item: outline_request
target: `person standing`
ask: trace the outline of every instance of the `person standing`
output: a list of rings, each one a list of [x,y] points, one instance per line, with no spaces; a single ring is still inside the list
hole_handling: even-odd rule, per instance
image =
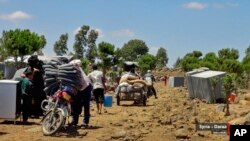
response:
[[[147,72],[144,76],[144,80],[146,80],[148,87],[148,89],[151,89],[156,99],[158,98],[156,92],[155,87],[154,89],[154,84],[155,78],[154,76],[151,72],[151,70],[147,70]]]
[[[34,91],[32,95],[32,100],[33,98],[32,105],[32,109],[31,115],[35,117],[35,118],[39,118],[39,116],[43,116],[43,110],[41,108],[41,103],[45,98],[46,100],[46,95],[44,91],[45,85],[44,87],[44,82],[43,75],[44,73],[42,65],[43,65],[43,62],[39,60],[37,55],[32,55],[28,60],[28,64],[33,72],[33,83]]]
[[[29,117],[31,113],[30,114],[31,110],[30,112],[31,109],[32,97],[31,98],[33,91],[33,82],[32,84],[33,76],[33,70],[32,72],[31,68],[28,68],[24,73],[19,80],[21,84],[22,94],[22,107],[21,107],[22,109],[23,123],[27,123],[28,119],[28,117]]]
[[[72,107],[72,121],[70,124],[70,126],[74,126],[76,127],[78,123],[79,117],[82,111],[82,106],[84,109],[84,117],[83,121],[82,128],[86,128],[89,126],[90,114],[90,104],[91,96],[92,86],[89,79],[82,69],[81,66],[81,62],[78,58],[77,60],[73,60],[69,63],[75,65],[81,72],[80,76],[79,76],[81,80],[81,87],[79,91],[77,93],[73,98],[73,101],[71,105]]]
[[[104,94],[106,90],[105,81],[105,79],[102,71],[99,71],[97,65],[95,64],[93,64],[92,67],[93,70],[88,76],[93,86],[93,94],[95,98],[96,102],[97,109],[97,113],[101,114],[102,109],[104,100]]]

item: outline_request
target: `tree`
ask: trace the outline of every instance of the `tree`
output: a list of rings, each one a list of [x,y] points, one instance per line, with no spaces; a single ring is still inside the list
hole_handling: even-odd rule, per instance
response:
[[[124,44],[125,45],[121,48],[122,56],[124,59],[125,60],[129,61],[133,61],[140,57],[141,56],[147,53],[148,53],[149,49],[144,41],[136,39],[128,41],[128,43]]]
[[[84,56],[88,58],[89,60],[93,61],[96,55],[96,43],[95,45],[96,40],[98,37],[98,32],[92,29],[90,31],[90,27],[84,24],[75,36],[75,41],[73,46],[75,53],[75,57],[78,58],[83,58]]]
[[[250,54],[250,46],[246,49],[245,54],[247,54],[245,55]]]
[[[181,67],[181,60],[179,56],[173,66],[175,68]]]
[[[68,48],[67,49],[68,34],[66,33],[67,34],[62,34],[59,39],[59,40],[55,42],[54,47],[54,52],[57,54],[55,55],[61,56],[67,54]]]
[[[165,67],[168,62],[168,58],[166,49],[165,49],[161,47],[162,48],[159,48],[157,52],[156,57],[157,62],[155,63],[157,63],[156,66],[160,68]]]
[[[114,53],[114,50],[115,46],[109,43],[105,42],[102,42],[98,44],[98,52],[99,56],[102,61],[102,67],[105,75],[107,69],[112,66],[112,61]]]
[[[83,58],[85,50],[85,48],[87,45],[87,34],[90,28],[89,26],[83,25],[76,35],[75,36],[75,41],[73,46],[75,53],[75,57],[79,59],[79,58]]]
[[[155,56],[154,56],[150,54],[146,54],[144,55],[138,60],[139,66],[142,72],[146,72],[146,70],[151,70],[155,68],[156,66],[156,61],[157,61]]]
[[[46,41],[45,37],[42,35],[40,36],[36,33],[29,31],[31,30],[25,29],[24,30],[18,29],[14,29],[16,30],[3,31],[1,41],[0,39],[1,53],[2,53],[6,56],[13,56],[15,60],[16,64],[17,62],[17,57],[21,56],[21,62],[23,62],[23,57],[26,55],[32,54],[37,51],[45,47]]]
[[[223,60],[227,59],[231,59],[235,60],[239,58],[239,51],[237,49],[233,49],[225,48],[227,49],[222,49],[218,51],[218,53],[219,59],[223,61]]]
[[[216,55],[215,53],[211,52],[208,53],[203,57],[202,62],[203,63],[201,63],[203,67],[206,67],[212,70],[218,70],[219,68],[219,64],[218,59],[219,59]]]
[[[94,62],[95,58],[97,55],[97,51],[96,42],[95,44],[97,37],[98,39],[98,32],[92,29],[92,31],[91,29],[88,35],[88,48],[86,52],[86,58],[90,60],[92,62]]]
[[[241,64],[237,59],[239,58],[239,51],[237,49],[233,49],[225,48],[227,49],[222,49],[218,51],[219,60],[219,64],[221,64],[220,66],[220,70],[232,73],[236,73],[238,74],[242,73],[243,69],[242,65]]]
[[[200,51],[194,51],[191,53],[187,53],[181,60],[181,66],[184,71],[190,71],[197,68],[201,67],[201,61],[200,56],[201,58],[202,54]]]

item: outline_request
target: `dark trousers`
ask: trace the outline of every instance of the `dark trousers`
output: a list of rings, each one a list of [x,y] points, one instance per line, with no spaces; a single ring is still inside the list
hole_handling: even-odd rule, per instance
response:
[[[155,97],[157,97],[156,91],[154,87],[155,86],[150,86],[149,89],[151,89]]]
[[[27,121],[29,116],[30,116],[30,112],[31,102],[31,97],[25,94],[23,94],[22,97],[23,102],[22,105],[22,111],[23,121]]]
[[[85,124],[89,124],[90,114],[90,103],[92,87],[90,84],[87,88],[82,91],[79,91],[76,96],[73,97],[73,102],[71,106],[72,106],[72,117],[73,119],[72,124],[78,125],[76,124],[78,124],[79,116],[80,115],[82,111],[82,107],[84,107],[84,116],[83,123]]]

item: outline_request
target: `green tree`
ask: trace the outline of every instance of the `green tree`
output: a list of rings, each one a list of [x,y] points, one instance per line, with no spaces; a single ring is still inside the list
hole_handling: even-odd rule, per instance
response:
[[[98,44],[98,52],[99,56],[102,61],[102,66],[101,64],[104,74],[105,74],[108,69],[112,66],[112,61],[114,53],[115,46],[109,43],[105,42],[102,42]]]
[[[13,56],[15,60],[16,64],[17,62],[17,57],[21,56],[21,62],[23,62],[23,57],[26,55],[32,54],[37,51],[45,47],[46,41],[45,37],[42,35],[40,36],[36,33],[32,32],[28,29],[20,30],[22,29],[14,29],[16,30],[3,31],[2,36],[1,40],[0,38],[1,53],[5,55],[6,56]]]
[[[84,57],[84,52],[85,52],[88,40],[87,39],[87,34],[90,28],[89,26],[85,25],[84,24],[75,36],[75,41],[73,47],[73,48],[75,52],[75,57],[79,59]]]
[[[250,54],[250,46],[246,49],[245,54],[247,54],[245,55]]]
[[[135,39],[128,41],[128,43],[125,43],[123,47],[121,48],[122,56],[124,59],[125,60],[129,61],[133,61],[140,57],[141,56],[147,53],[148,53],[149,49],[145,42],[141,40]]]
[[[239,58],[239,51],[237,49],[233,49],[232,47],[232,49],[226,48],[227,49],[222,49],[218,51],[218,53],[219,59],[223,61],[223,60],[227,59],[231,59],[235,60]]]
[[[239,58],[239,51],[237,49],[233,49],[225,48],[227,49],[222,49],[218,51],[219,60],[219,64],[221,64],[220,66],[220,70],[232,73],[236,73],[239,74],[243,72],[243,68],[241,64],[237,59]]]
[[[181,67],[181,60],[179,56],[173,66],[175,68]]]
[[[151,70],[155,68],[156,66],[156,61],[157,61],[155,56],[150,54],[146,54],[144,55],[140,58],[138,60],[139,66],[142,72],[146,72],[146,70]]]
[[[88,42],[88,46],[87,44],[88,47],[86,51],[86,58],[90,60],[92,62],[94,62],[95,58],[97,55],[97,50],[96,43],[95,43],[98,37],[98,32],[92,29],[88,34],[88,40],[87,38]]]
[[[201,67],[201,58],[200,58],[202,55],[203,54],[199,51],[194,51],[191,53],[187,53],[181,60],[181,68],[185,71],[190,71],[197,68]]]
[[[59,39],[59,40],[55,42],[54,47],[54,52],[57,54],[55,55],[61,56],[67,54],[68,49],[67,44],[68,38],[68,34],[66,33],[67,34],[62,34]]]
[[[161,47],[162,48],[159,48],[157,52],[156,57],[157,63],[156,61],[157,64],[155,65],[159,68],[165,67],[168,62],[168,58],[166,49]]]
[[[218,58],[215,53],[211,52],[208,53],[203,57],[202,62],[203,63],[201,63],[203,67],[206,67],[212,70],[218,70],[219,67]]]
[[[93,61],[96,55],[96,43],[95,45],[96,40],[98,37],[98,32],[92,29],[90,31],[90,27],[84,24],[75,36],[75,41],[73,46],[75,53],[75,57],[77,58],[81,58],[86,57],[90,60]]]

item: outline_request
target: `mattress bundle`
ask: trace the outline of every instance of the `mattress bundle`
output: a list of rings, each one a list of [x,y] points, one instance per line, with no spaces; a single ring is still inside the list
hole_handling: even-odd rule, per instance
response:
[[[58,89],[63,87],[66,86],[73,88],[74,90],[78,90],[81,86],[81,79],[80,81],[81,75],[82,75],[80,70],[78,68],[71,64],[61,62],[57,60],[51,60],[51,61],[44,65],[43,66],[45,74],[44,72],[45,89],[44,90],[46,94],[50,96],[54,94]]]

